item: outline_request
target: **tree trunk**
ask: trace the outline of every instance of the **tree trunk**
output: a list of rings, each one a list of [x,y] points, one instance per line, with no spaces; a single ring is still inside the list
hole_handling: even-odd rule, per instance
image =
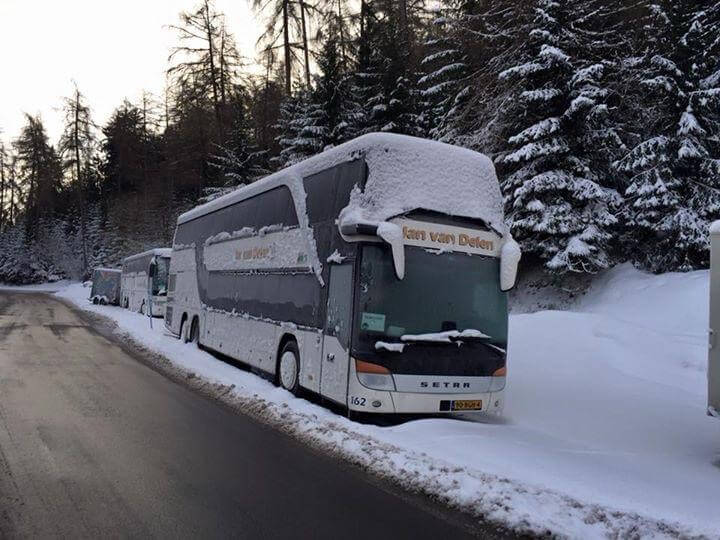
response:
[[[407,45],[409,41],[408,37],[409,35],[408,28],[407,5],[407,0],[398,0],[399,15],[398,13],[400,23],[401,35],[405,45]]]
[[[339,26],[338,24],[340,39],[342,61],[344,70],[348,67],[347,61],[346,44],[344,32],[344,19],[342,9],[342,4],[343,0],[338,0],[338,18]]]
[[[221,33],[221,40],[219,60],[220,62],[220,101],[223,111],[226,103],[226,87],[227,83],[226,78],[226,72],[227,68],[225,60],[225,30],[224,24]]]
[[[289,18],[288,9],[290,0],[283,0],[283,37],[284,41],[283,45],[284,49],[285,73],[285,90],[288,97],[291,95],[291,60],[289,36]]]
[[[87,201],[85,194],[85,185],[82,178],[81,170],[79,134],[80,96],[79,91],[76,87],[74,114],[74,131],[73,129],[75,152],[76,180],[78,185],[79,193],[81,237],[83,262],[83,270],[86,274],[88,267],[88,263],[86,243],[87,238],[86,227],[86,210],[85,206]]]
[[[309,53],[307,33],[306,25],[305,8],[305,4],[303,0],[300,0],[301,19],[302,29],[303,48],[304,52],[305,72],[306,86],[309,91],[310,88],[310,76],[309,57]]]
[[[208,44],[209,65],[211,81],[213,103],[218,127],[221,125],[218,84],[215,61],[215,54],[212,28],[208,0],[205,0],[204,7],[204,12],[206,37]]]
[[[366,34],[367,30],[366,20],[367,16],[367,4],[366,0],[361,0],[360,11],[360,19],[359,52],[360,60],[361,64],[365,64],[368,58],[364,58],[367,54],[367,38]]]

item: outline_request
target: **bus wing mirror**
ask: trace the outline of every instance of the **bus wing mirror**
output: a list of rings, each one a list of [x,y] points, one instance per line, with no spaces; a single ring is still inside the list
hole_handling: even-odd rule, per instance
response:
[[[403,233],[401,228],[397,225],[389,222],[379,222],[356,221],[352,219],[347,219],[339,224],[341,235],[348,241],[356,241],[365,240],[374,241],[374,238],[379,238],[390,246],[396,275],[401,281],[404,277],[405,265]]]
[[[387,222],[380,222],[377,228],[377,236],[390,245],[393,259],[394,267],[397,278],[401,280],[404,278],[405,264],[403,234],[402,230],[398,225]]]
[[[521,258],[521,251],[519,245],[508,232],[505,238],[500,254],[500,290],[507,291],[514,287],[516,280],[519,262]]]
[[[154,260],[150,263],[149,270],[149,277],[155,277],[156,274],[157,264]]]

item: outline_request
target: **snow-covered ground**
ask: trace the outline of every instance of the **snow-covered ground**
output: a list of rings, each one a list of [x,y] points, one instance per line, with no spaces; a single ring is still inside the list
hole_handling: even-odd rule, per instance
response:
[[[580,538],[629,536],[652,537],[702,536],[720,539],[720,421],[705,416],[708,291],[708,272],[648,276],[624,264],[599,277],[589,292],[569,311],[547,311],[511,316],[508,383],[504,418],[485,417],[470,421],[457,418],[421,419],[387,427],[354,423],[315,404],[297,398],[254,375],[231,366],[166,334],[161,320],[155,320],[152,331],[146,318],[116,307],[94,306],[87,302],[88,289],[76,283],[57,293],[83,308],[116,320],[118,330],[200,379],[222,384],[224,398],[308,441],[411,488],[420,490],[490,520],[518,530]]]

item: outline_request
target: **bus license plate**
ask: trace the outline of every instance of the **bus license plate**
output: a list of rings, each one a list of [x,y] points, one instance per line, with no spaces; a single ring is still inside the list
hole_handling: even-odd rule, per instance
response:
[[[452,410],[460,411],[465,410],[482,410],[482,400],[457,400],[452,402]]]

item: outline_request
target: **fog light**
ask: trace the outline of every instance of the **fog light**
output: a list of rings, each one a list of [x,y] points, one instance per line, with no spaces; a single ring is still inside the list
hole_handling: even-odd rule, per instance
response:
[[[376,408],[382,407],[380,406],[382,405],[381,401],[377,400],[375,400],[372,402],[372,406]]]

